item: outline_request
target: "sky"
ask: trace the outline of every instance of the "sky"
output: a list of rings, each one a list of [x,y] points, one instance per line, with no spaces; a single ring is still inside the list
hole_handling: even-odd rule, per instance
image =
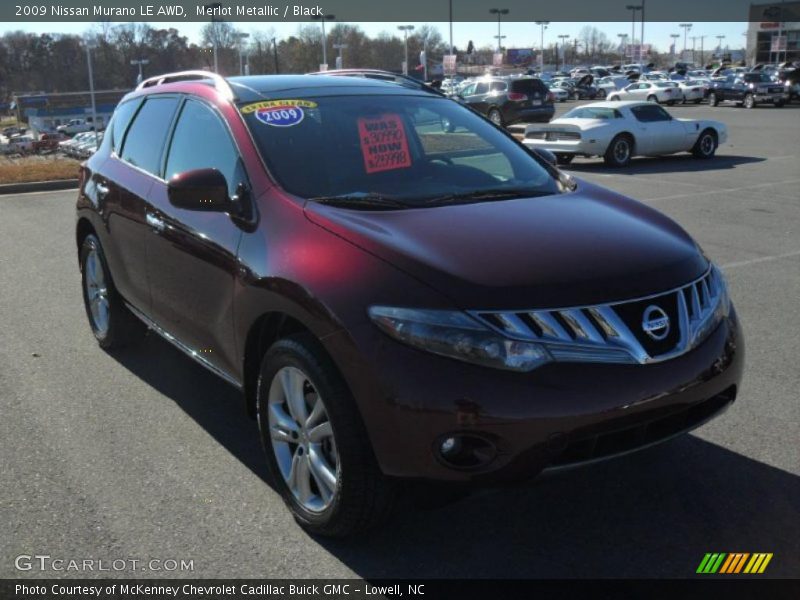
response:
[[[691,36],[706,36],[704,46],[707,51],[717,46],[717,35],[726,35],[723,44],[733,49],[742,48],[745,44],[746,22],[695,23],[689,32],[687,46],[692,47]],[[497,26],[495,22],[454,22],[453,27],[453,42],[457,49],[464,50],[469,40],[473,41],[476,47],[496,44]],[[508,48],[530,48],[540,46],[540,27],[532,23],[510,22],[502,24],[502,34],[506,36],[503,44]],[[0,34],[7,31],[20,30],[36,33],[58,33],[81,34],[92,28],[92,23],[38,22],[34,23],[0,23]],[[683,47],[683,30],[678,23],[646,22],[644,40],[662,52],[667,52],[672,41],[670,34],[681,34],[676,48],[679,52]],[[273,29],[278,39],[293,35],[300,27],[311,22],[232,23],[244,32]],[[587,23],[567,22],[552,22],[545,31],[545,47],[557,41],[557,35],[569,35],[575,37]],[[164,28],[175,27],[192,42],[198,43],[203,22],[182,22],[153,23],[154,27]],[[397,30],[398,23],[369,22],[365,23],[348,23],[362,28],[368,35],[373,36],[384,31],[400,36],[401,32]],[[591,23],[613,40],[620,33],[631,34],[631,22],[617,22]],[[427,23],[438,28],[445,42],[449,37],[449,23]],[[640,24],[636,23],[636,39],[640,37]],[[412,24],[418,27],[424,24],[411,21],[401,24]],[[699,38],[696,47],[700,48]]]

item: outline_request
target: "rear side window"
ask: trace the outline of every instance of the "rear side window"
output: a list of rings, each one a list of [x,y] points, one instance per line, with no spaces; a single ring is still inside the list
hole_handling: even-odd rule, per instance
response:
[[[211,109],[196,101],[189,100],[185,104],[180,114],[170,147],[166,168],[166,178],[168,179],[177,174],[192,170],[204,168],[215,168],[225,176],[231,197],[235,192],[236,187],[242,178],[237,172],[239,161],[238,153],[222,121]]]
[[[507,88],[506,84],[503,82],[492,82],[491,85],[491,91],[505,91]]]
[[[631,110],[637,120],[641,122],[653,122],[668,121],[672,119],[667,112],[659,106],[651,104],[632,107]]]
[[[133,99],[119,105],[116,109],[113,116],[111,127],[111,140],[113,151],[118,154],[121,148],[125,132],[142,100],[140,99]]]
[[[488,83],[482,82],[477,84],[474,94],[483,94],[487,93],[489,88]]]
[[[522,80],[511,81],[511,91],[521,93],[530,94],[534,92],[538,92],[545,95],[547,91],[546,87],[542,81],[537,79],[522,79]]]
[[[156,176],[160,176],[160,161],[168,130],[178,103],[178,99],[174,97],[165,97],[153,96],[147,98],[130,127],[124,141],[121,156],[123,160]]]

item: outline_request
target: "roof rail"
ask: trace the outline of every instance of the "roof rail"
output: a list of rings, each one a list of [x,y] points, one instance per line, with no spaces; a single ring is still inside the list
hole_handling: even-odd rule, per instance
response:
[[[164,74],[148,78],[136,86],[136,90],[172,83],[184,81],[189,81],[210,80],[218,91],[226,96],[229,100],[234,100],[236,96],[232,88],[226,79],[220,75],[211,71],[197,70],[189,70],[179,72]]]
[[[311,75],[357,77],[394,83],[409,88],[420,90],[442,96],[446,95],[439,90],[427,85],[422,81],[403,74],[399,74],[388,71],[376,69],[341,69],[308,73]]]

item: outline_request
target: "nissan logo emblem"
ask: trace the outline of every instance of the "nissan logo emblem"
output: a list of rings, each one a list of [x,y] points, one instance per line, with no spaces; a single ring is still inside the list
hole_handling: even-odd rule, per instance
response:
[[[668,335],[670,331],[670,319],[664,310],[655,305],[650,305],[645,310],[643,314],[642,329],[648,336],[657,341],[664,340]]]

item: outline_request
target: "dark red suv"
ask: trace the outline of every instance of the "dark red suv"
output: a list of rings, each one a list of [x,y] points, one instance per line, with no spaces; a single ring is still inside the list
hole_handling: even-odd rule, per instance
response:
[[[247,410],[257,419],[272,474],[294,516],[311,531],[341,536],[379,522],[408,480],[480,484],[527,478],[545,470],[598,460],[647,446],[698,426],[734,402],[742,371],[743,341],[722,275],[678,224],[643,204],[562,173],[474,111],[437,94],[371,79],[317,76],[222,77],[192,72],[149,79],[122,100],[98,152],[83,165],[76,228],[86,310],[95,337],[104,349],[131,342],[150,329],[243,392]]]

